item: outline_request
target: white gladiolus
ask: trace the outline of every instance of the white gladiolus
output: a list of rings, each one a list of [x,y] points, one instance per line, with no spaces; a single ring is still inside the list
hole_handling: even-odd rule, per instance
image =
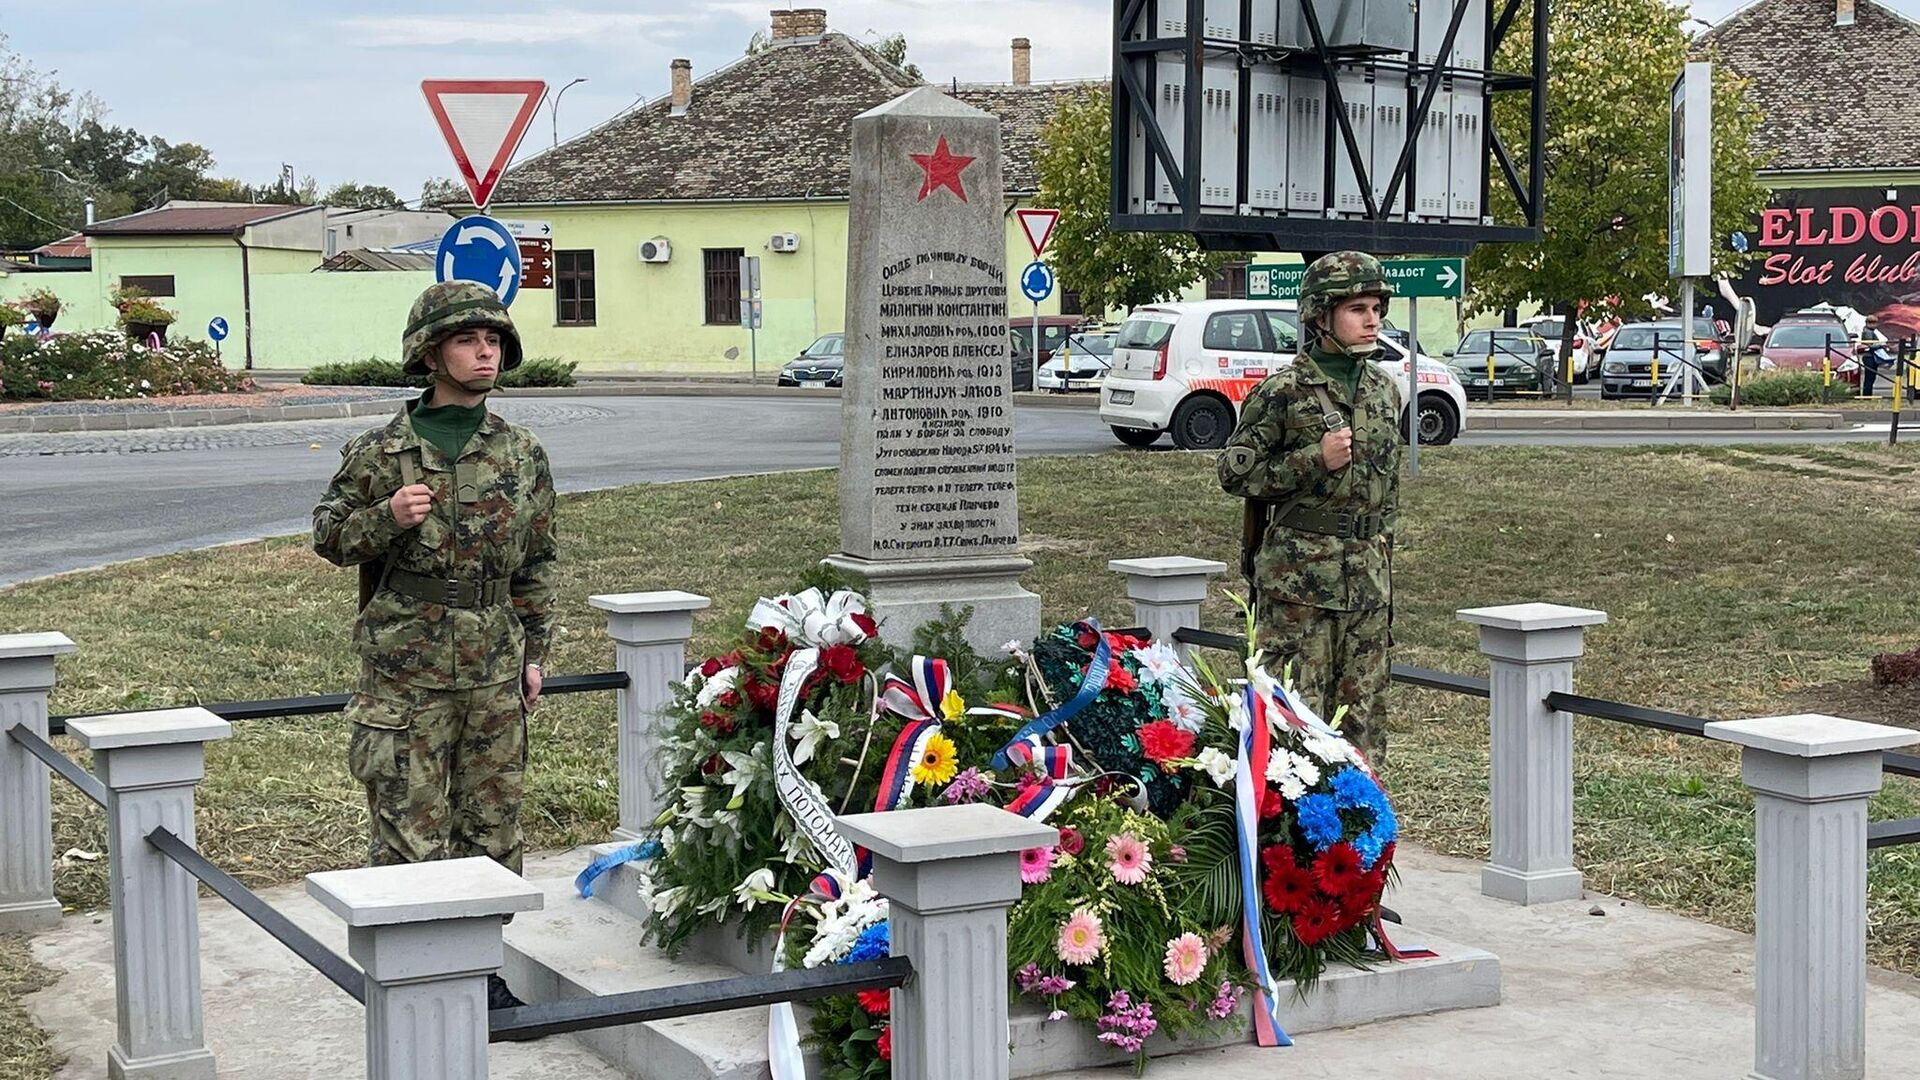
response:
[[[1197,758],[1200,766],[1218,786],[1224,787],[1232,782],[1235,774],[1236,766],[1234,759],[1216,747],[1208,747],[1200,752]]]

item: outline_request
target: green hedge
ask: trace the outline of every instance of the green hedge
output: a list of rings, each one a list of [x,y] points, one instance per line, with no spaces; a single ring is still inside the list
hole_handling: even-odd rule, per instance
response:
[[[375,357],[362,360],[318,365],[307,372],[300,381],[308,385],[392,387],[424,387],[427,380],[405,377],[399,363]],[[503,388],[540,387],[570,387],[576,384],[574,373],[578,362],[566,362],[554,357],[528,358],[517,368],[501,377],[497,384]]]
[[[1756,406],[1790,406],[1822,402],[1823,380],[1819,371],[1768,371],[1744,381],[1741,387],[1741,404]],[[1833,403],[1844,402],[1856,397],[1856,388],[1835,378],[1826,399]],[[1731,387],[1723,384],[1712,388],[1709,396],[1712,403],[1722,405],[1730,403]]]
[[[157,351],[129,342],[123,330],[105,329],[79,333],[51,335],[44,340],[10,331],[0,341],[0,401],[59,401],[140,398],[179,395],[237,392],[252,389],[251,379],[243,373],[223,368],[212,346],[197,341],[169,342]]]

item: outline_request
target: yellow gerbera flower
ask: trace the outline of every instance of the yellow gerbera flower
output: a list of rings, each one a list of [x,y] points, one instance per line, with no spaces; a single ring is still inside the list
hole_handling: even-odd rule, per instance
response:
[[[911,780],[920,785],[938,785],[950,782],[957,773],[957,749],[952,740],[941,734],[936,733],[930,737],[924,750],[910,770]]]
[[[966,705],[963,698],[954,689],[949,689],[944,696],[940,703],[940,708],[946,721],[957,721],[965,715]]]

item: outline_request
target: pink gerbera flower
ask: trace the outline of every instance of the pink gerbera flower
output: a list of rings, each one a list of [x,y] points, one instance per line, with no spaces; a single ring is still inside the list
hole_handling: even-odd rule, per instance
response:
[[[1077,908],[1062,925],[1056,945],[1056,953],[1063,962],[1074,964],[1088,964],[1097,959],[1105,945],[1101,921],[1098,916],[1084,908]]]
[[[1164,957],[1164,971],[1169,981],[1179,986],[1187,986],[1198,980],[1206,964],[1208,957],[1206,945],[1198,935],[1188,932],[1168,941]]]
[[[1151,856],[1145,843],[1131,834],[1123,833],[1110,837],[1105,848],[1109,858],[1109,869],[1115,879],[1122,884],[1137,885],[1143,882],[1151,865]]]
[[[1021,852],[1021,879],[1023,883],[1034,884],[1047,881],[1050,877],[1054,848],[1049,846],[1025,849]]]

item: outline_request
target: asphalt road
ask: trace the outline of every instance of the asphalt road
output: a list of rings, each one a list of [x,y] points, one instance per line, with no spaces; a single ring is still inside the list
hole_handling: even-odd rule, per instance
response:
[[[155,554],[307,530],[312,505],[337,466],[339,447],[369,423],[365,418],[143,432],[0,435],[0,584]],[[500,412],[535,429],[550,450],[561,490],[579,491],[644,482],[688,480],[731,474],[834,466],[838,463],[839,401],[701,397],[596,397],[500,400]],[[1015,416],[1020,455],[1095,453],[1121,449],[1091,409],[1022,407]],[[1606,445],[1780,441],[1827,442],[1886,437],[1879,431],[1705,435],[1468,433],[1469,444]]]

